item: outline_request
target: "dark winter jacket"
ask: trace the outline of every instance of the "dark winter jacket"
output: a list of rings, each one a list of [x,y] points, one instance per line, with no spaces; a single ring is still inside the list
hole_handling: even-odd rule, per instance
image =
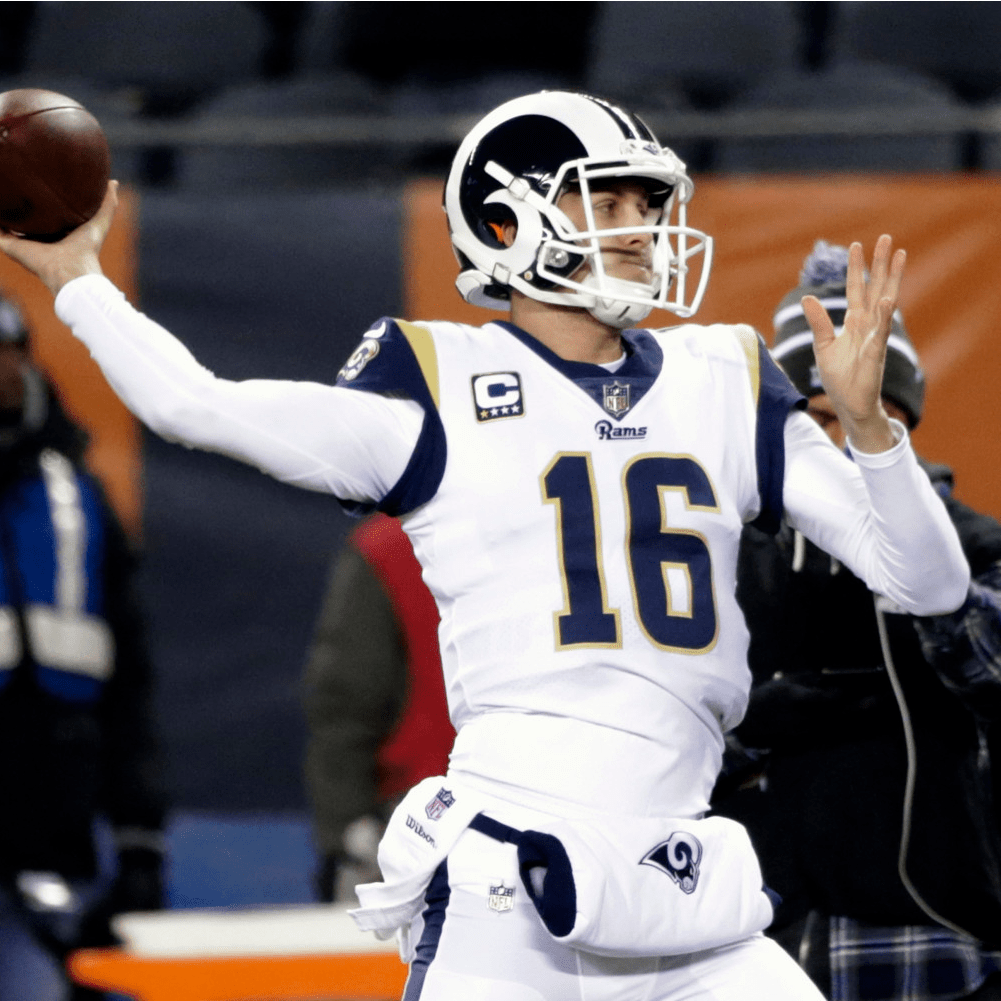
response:
[[[96,481],[85,472],[81,462],[84,441],[50,396],[42,420],[26,430],[0,428],[0,696],[0,879],[7,883],[19,870],[49,870],[70,878],[89,878],[96,872],[92,825],[96,815],[105,814],[115,829],[139,838],[158,835],[163,825],[164,806],[158,750],[150,721],[150,668],[133,593],[134,553]]]
[[[785,525],[775,538],[748,527],[743,537],[738,572],[738,595],[752,635],[749,656],[754,682],[748,713],[735,735],[743,748],[759,749],[723,774],[715,798],[715,808],[746,823],[761,855],[766,882],[784,897],[776,924],[790,923],[810,909],[880,925],[933,924],[941,917],[987,943],[1001,946],[1001,839],[990,774],[990,716],[1001,717],[1001,675],[993,699],[983,697],[984,677],[972,700],[961,675],[944,680],[924,656],[914,618],[880,606],[862,582]],[[1001,525],[949,497],[951,476],[945,467],[926,467],[944,497],[975,576],[1000,583]],[[893,669],[888,671],[878,628],[883,621]],[[909,771],[914,790],[907,796]]]

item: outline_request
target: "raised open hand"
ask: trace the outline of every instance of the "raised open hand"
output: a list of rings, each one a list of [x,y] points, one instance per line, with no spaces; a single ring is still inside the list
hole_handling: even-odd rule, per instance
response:
[[[892,314],[896,307],[906,256],[902,249],[893,250],[891,237],[883,234],[876,243],[870,273],[867,278],[862,245],[856,242],[850,245],[846,282],[847,309],[842,332],[837,333],[827,312],[815,296],[806,296],[802,301],[804,312],[814,334],[814,350],[819,374],[825,390],[852,444],[863,452],[882,452],[894,444],[894,437],[881,402],[881,387]]]

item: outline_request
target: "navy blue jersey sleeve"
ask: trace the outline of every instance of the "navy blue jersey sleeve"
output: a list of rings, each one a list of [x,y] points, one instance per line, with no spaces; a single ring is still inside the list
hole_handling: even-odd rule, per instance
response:
[[[425,410],[422,429],[409,463],[397,483],[376,506],[341,502],[352,513],[362,514],[376,509],[395,516],[406,514],[429,500],[436,492],[444,472],[446,455],[445,433],[438,411],[438,369],[434,343],[429,331],[420,325],[383,317],[366,334],[338,374],[336,386],[416,402]]]
[[[759,389],[756,434],[756,459],[761,510],[752,525],[771,534],[778,532],[783,513],[783,487],[785,463],[784,426],[791,409],[805,407],[806,400],[772,358],[763,341],[758,338],[758,351]]]

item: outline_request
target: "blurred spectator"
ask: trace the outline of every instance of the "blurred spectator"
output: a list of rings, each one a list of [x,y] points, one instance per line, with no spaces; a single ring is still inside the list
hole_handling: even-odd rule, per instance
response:
[[[380,879],[375,853],[386,822],[400,796],[429,775],[444,774],[455,733],[448,719],[438,642],[438,613],[410,544],[397,519],[378,514],[361,524],[349,537],[334,566],[306,668],[305,703],[310,733],[306,762],[306,772],[321,863],[318,881],[319,898],[326,901],[352,899],[354,885]]]
[[[151,670],[145,651],[143,629],[132,595],[133,553],[100,488],[82,467],[84,435],[64,414],[50,386],[29,360],[28,332],[16,307],[0,300],[0,805],[0,1001],[40,1001],[101,996],[69,985],[61,965],[67,953],[78,946],[112,944],[110,918],[118,912],[162,907],[162,831],[164,807],[158,751],[149,718]],[[94,823],[100,815],[110,822],[118,861],[114,876],[102,875]]]
[[[25,55],[28,38],[36,11],[37,4],[33,2],[8,2],[0,5],[0,75],[13,76],[21,72],[25,67]]]
[[[716,810],[745,822],[759,851],[767,884],[784,897],[770,933],[789,949],[832,1000],[1001,998],[1001,835],[992,798],[989,752],[990,725],[1001,719],[1001,525],[952,498],[952,473],[944,466],[925,464],[961,537],[975,579],[967,603],[954,615],[919,621],[902,613],[786,524],[774,538],[747,527],[740,552],[738,594],[751,634],[749,661],[754,679],[749,708],[732,744],[714,802]],[[845,310],[845,249],[819,242],[806,261],[799,286],[781,302],[775,316],[775,356],[808,401],[808,409],[839,448],[845,436],[817,379],[811,336],[800,302],[805,294],[817,295],[836,323]],[[924,414],[924,377],[898,311],[894,316],[883,383],[886,411],[913,429]]]

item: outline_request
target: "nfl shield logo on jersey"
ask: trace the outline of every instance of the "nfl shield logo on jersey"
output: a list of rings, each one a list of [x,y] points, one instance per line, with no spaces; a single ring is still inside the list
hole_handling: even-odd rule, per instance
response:
[[[431,820],[437,820],[441,818],[447,809],[453,805],[455,801],[454,795],[443,787],[430,802],[426,805],[425,810],[427,817]]]
[[[488,900],[488,904],[489,908],[498,912],[503,912],[513,910],[513,900],[515,892],[515,887],[506,887],[502,879],[499,885],[490,885],[490,890]]]
[[[630,393],[630,386],[621,384],[616,380],[612,385],[603,385],[603,405],[605,410],[614,416],[621,417],[631,408]]]

